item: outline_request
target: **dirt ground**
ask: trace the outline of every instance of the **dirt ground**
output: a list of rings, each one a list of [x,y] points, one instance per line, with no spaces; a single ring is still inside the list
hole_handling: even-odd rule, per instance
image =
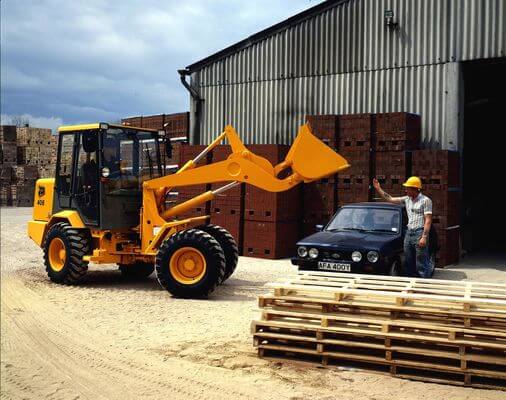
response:
[[[295,274],[296,270],[287,260],[271,261],[241,258],[236,273],[208,300],[183,300],[173,298],[159,286],[154,275],[148,281],[133,283],[124,281],[115,267],[92,267],[84,282],[76,287],[52,284],[45,275],[41,250],[26,237],[26,223],[32,213],[30,208],[3,208],[1,215],[1,399],[8,399],[239,399],[389,399],[505,399],[505,392],[473,389],[403,380],[377,374],[354,371],[332,370],[259,359],[252,345],[249,322],[256,316],[256,297],[267,290],[263,286],[267,282]],[[436,278],[506,282],[506,263],[496,258],[481,259],[479,266],[473,259],[457,267],[437,271]]]

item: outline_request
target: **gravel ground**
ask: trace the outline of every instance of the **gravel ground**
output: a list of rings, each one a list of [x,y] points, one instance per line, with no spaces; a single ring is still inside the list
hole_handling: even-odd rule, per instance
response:
[[[403,380],[381,375],[356,371],[331,370],[259,359],[252,345],[250,322],[256,315],[256,297],[266,291],[265,283],[295,274],[296,270],[287,260],[270,261],[241,257],[235,274],[208,300],[185,300],[173,298],[158,285],[154,276],[143,282],[133,283],[123,280],[115,266],[92,266],[83,283],[75,287],[52,284],[45,275],[41,251],[26,235],[26,223],[30,218],[31,208],[3,208],[1,215],[1,399],[131,399],[147,398],[198,399],[360,399],[505,399],[504,392],[473,389]],[[503,256],[469,259],[459,266],[437,271],[435,277],[442,279],[463,279],[506,282],[506,262]]]

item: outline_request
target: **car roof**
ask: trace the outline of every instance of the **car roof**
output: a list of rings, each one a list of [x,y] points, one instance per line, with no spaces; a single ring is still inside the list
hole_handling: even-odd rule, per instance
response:
[[[342,206],[342,208],[374,208],[379,209],[377,208],[385,209],[402,210],[402,205],[384,202],[360,202],[358,203],[352,203]]]

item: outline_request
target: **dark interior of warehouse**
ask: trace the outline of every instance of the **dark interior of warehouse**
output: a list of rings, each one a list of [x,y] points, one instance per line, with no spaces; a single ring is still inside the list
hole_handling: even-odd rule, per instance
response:
[[[464,63],[464,131],[463,154],[463,198],[464,202],[463,217],[463,247],[468,253],[487,252],[506,252],[506,212],[504,208],[505,170],[504,161],[506,145],[506,95],[504,81],[506,70],[506,58],[473,61]]]

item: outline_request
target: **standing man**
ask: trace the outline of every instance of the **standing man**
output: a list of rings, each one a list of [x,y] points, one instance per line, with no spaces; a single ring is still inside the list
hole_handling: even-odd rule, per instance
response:
[[[393,197],[384,191],[376,178],[373,179],[373,186],[383,200],[393,203],[405,205],[408,217],[408,221],[407,230],[404,241],[404,250],[406,261],[407,276],[414,277],[430,278],[433,268],[430,264],[428,240],[432,222],[432,203],[431,199],[421,193],[422,183],[420,177],[412,176],[402,185],[406,188],[406,196],[398,197]]]

